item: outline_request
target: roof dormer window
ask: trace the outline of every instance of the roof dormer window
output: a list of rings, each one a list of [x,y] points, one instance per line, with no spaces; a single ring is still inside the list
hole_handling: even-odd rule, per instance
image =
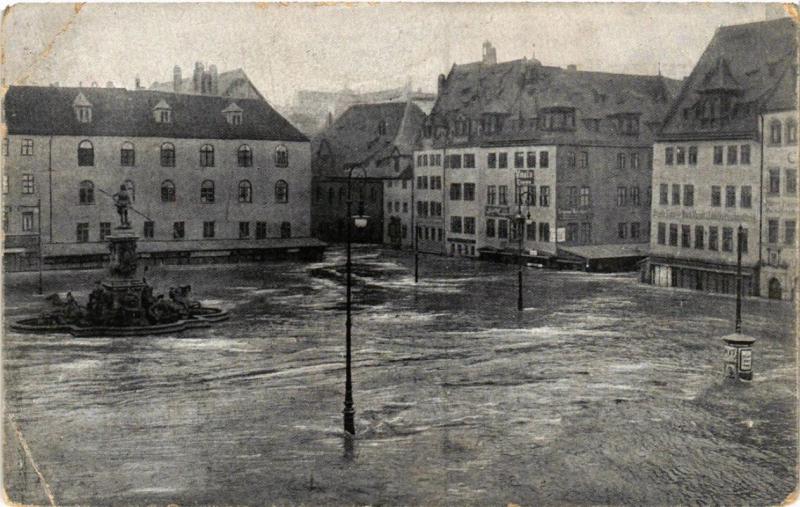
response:
[[[82,91],[75,99],[73,102],[73,106],[76,116],[77,120],[81,123],[90,123],[92,120],[92,105],[83,94]]]
[[[154,119],[156,123],[172,123],[172,111],[170,106],[165,100],[161,100],[153,109]]]
[[[235,103],[231,103],[222,111],[226,118],[228,124],[236,126],[242,124],[242,114],[243,110]]]

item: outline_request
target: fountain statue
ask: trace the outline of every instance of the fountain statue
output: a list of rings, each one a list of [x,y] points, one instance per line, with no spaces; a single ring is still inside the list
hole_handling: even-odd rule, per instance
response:
[[[107,237],[109,252],[109,277],[101,282],[97,280],[85,306],[80,305],[69,291],[63,299],[57,294],[47,298],[55,308],[37,317],[23,319],[10,325],[13,330],[27,332],[68,332],[77,336],[133,336],[175,332],[190,328],[205,327],[228,318],[227,312],[215,308],[205,307],[191,297],[191,285],[186,285],[170,288],[166,299],[163,294],[156,296],[144,277],[138,278],[137,236],[133,233],[128,217],[128,212],[132,207],[127,190],[123,184],[113,198],[121,224]]]

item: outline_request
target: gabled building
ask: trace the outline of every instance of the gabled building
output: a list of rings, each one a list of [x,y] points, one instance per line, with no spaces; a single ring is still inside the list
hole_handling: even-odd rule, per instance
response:
[[[265,99],[251,81],[243,69],[236,69],[219,73],[215,65],[209,65],[208,69],[200,62],[196,62],[191,77],[183,78],[181,67],[177,65],[173,68],[173,80],[169,82],[155,82],[150,86],[150,90],[184,94],[205,95],[214,95],[234,98]]]
[[[645,257],[648,238],[652,140],[680,83],[657,75],[651,76],[582,71],[571,65],[564,68],[544,65],[534,58],[497,63],[496,50],[488,41],[483,48],[483,61],[453,66],[448,75],[439,76],[437,101],[424,126],[422,139],[415,156],[417,236],[421,250],[458,255],[500,258],[516,255],[520,234],[525,256],[550,264],[559,261],[585,268],[609,268],[609,260],[592,257],[594,251],[612,252],[612,263],[632,261]],[[522,231],[514,218],[520,211],[527,221]],[[598,250],[584,248],[598,245],[621,245]]]
[[[788,297],[793,293],[795,257],[797,196],[796,119],[797,27],[790,18],[773,20],[719,28],[690,75],[672,106],[654,145],[654,200],[652,212],[651,254],[644,277],[653,284],[735,294],[737,244],[741,240],[743,271],[746,293]],[[736,231],[742,226],[741,239]]]
[[[352,195],[352,210],[354,214],[360,211],[369,216],[368,226],[362,230],[352,231],[356,242],[391,243],[390,225],[399,232],[398,240],[401,244],[410,245],[412,174],[412,155],[425,115],[416,105],[410,102],[394,103],[353,105],[312,141],[313,158],[312,163],[313,181],[312,228],[317,238],[329,241],[346,241],[347,173],[353,170]]]
[[[196,263],[211,258],[218,260],[256,259],[294,253],[316,255],[324,245],[310,237],[310,141],[262,100],[115,88],[87,88],[11,86],[5,95],[4,108],[7,136],[3,141],[3,226],[6,269],[28,269],[38,265],[39,255],[48,266],[95,266],[103,263],[108,253],[105,237],[119,224],[112,197],[124,184],[133,201],[129,217],[134,231],[140,236],[139,253],[155,262]]]

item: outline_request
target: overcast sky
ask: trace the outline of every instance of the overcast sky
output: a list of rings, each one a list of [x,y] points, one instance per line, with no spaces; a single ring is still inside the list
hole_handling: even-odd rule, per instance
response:
[[[482,42],[489,39],[497,49],[498,62],[534,55],[546,65],[577,64],[580,69],[635,73],[656,73],[660,62],[663,75],[680,78],[689,73],[718,26],[764,20],[766,4],[365,4],[334,5],[176,4],[85,4],[79,9],[72,4],[28,4],[14,7],[3,19],[4,78],[6,84],[47,84],[58,81],[62,86],[110,82],[132,89],[136,75],[147,86],[154,81],[171,81],[173,65],[181,65],[185,77],[191,74],[195,61],[216,65],[220,71],[242,67],[267,99],[279,105],[290,102],[296,89],[336,90],[346,86],[363,92],[402,85],[411,77],[414,87],[434,92],[438,73],[446,73],[452,64],[480,60]]]

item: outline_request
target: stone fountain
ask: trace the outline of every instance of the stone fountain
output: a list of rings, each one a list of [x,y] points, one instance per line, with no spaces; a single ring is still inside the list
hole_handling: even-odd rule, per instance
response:
[[[155,296],[153,289],[143,277],[139,277],[137,246],[138,238],[132,230],[126,214],[131,205],[124,187],[114,197],[121,224],[107,237],[109,252],[108,278],[98,283],[90,294],[86,305],[80,305],[69,291],[64,299],[56,293],[48,298],[55,308],[36,317],[25,318],[11,324],[11,329],[15,331],[45,334],[67,332],[77,336],[141,336],[178,332],[189,328],[207,327],[228,318],[228,313],[217,308],[205,307],[191,298],[191,285],[169,288],[168,299],[161,295]]]

